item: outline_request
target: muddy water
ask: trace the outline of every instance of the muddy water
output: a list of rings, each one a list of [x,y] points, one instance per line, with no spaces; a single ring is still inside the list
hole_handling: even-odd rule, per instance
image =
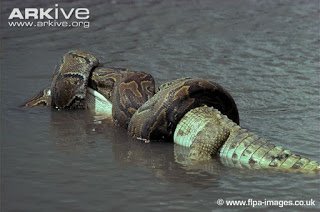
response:
[[[90,9],[90,28],[61,28],[57,27],[31,28],[8,27],[7,20],[13,7],[53,7],[55,1],[12,1],[2,1],[1,84],[1,211],[211,211],[215,209],[233,210],[244,209],[248,207],[234,208],[216,205],[217,199],[258,200],[316,200],[316,207],[271,207],[284,211],[319,210],[319,175],[290,174],[266,171],[251,171],[222,166],[217,160],[194,168],[182,165],[175,157],[173,144],[143,144],[132,141],[122,129],[115,129],[108,123],[94,122],[88,112],[58,112],[43,108],[25,110],[18,107],[24,100],[48,85],[54,68],[64,53],[71,49],[85,49],[96,55],[106,64],[151,72],[158,84],[166,81],[185,76],[202,77],[215,80],[228,89],[234,97],[239,109],[242,126],[294,151],[320,161],[319,146],[320,127],[319,102],[319,1],[313,1],[110,1],[60,1],[59,6],[68,9],[75,7],[85,7]]]

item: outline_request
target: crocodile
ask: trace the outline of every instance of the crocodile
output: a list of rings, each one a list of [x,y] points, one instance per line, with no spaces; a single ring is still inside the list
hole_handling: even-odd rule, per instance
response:
[[[83,109],[88,109],[99,115],[112,120],[114,124],[127,130],[132,137],[145,142],[164,141],[172,141],[176,144],[189,149],[188,158],[192,161],[205,161],[217,157],[225,164],[240,167],[259,169],[271,169],[298,172],[320,172],[319,162],[294,153],[270,142],[245,129],[240,127],[238,110],[234,100],[228,91],[216,82],[205,79],[189,78],[184,78],[165,83],[156,90],[154,78],[149,74],[139,71],[132,71],[125,68],[102,67],[97,58],[91,54],[83,51],[75,50],[65,54],[53,77],[51,85],[23,104],[26,108],[41,105],[51,107],[58,110]]]

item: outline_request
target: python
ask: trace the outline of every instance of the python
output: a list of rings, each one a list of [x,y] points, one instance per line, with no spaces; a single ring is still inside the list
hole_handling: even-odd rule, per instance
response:
[[[26,8],[22,9],[18,8],[13,8],[8,18],[9,20],[16,19],[24,20],[25,19],[29,20],[30,19],[40,20],[47,19],[56,19],[63,18],[67,20],[74,16],[76,19],[83,20],[89,19],[90,15],[90,12],[88,8],[72,8],[69,10],[65,10],[64,8],[60,8],[58,4],[55,4],[55,8]]]
[[[236,103],[230,93],[217,83],[210,80],[190,77],[173,80],[156,87],[154,78],[150,74],[139,71],[132,71],[126,68],[104,67],[94,55],[80,50],[72,50],[64,55],[60,63],[56,68],[49,86],[24,103],[23,107],[48,106],[57,110],[89,109],[98,120],[108,119],[112,121],[114,125],[126,129],[129,135],[138,141],[151,142],[174,142],[176,150],[180,149],[177,158],[185,157],[189,165],[196,166],[203,162],[219,159],[222,164],[232,167],[255,169],[270,169],[288,172],[320,173],[320,164],[316,161],[292,152],[265,139],[239,126],[239,115]]]

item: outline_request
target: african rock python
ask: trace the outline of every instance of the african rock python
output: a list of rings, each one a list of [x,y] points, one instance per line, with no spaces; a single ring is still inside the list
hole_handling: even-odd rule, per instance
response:
[[[239,125],[239,117],[237,107],[231,95],[217,83],[208,80],[185,78],[166,83],[160,86],[157,93],[154,80],[150,74],[128,70],[123,68],[112,68],[98,67],[99,63],[97,58],[90,54],[82,51],[71,51],[65,54],[53,77],[51,85],[26,102],[23,106],[30,107],[41,105],[50,106],[57,109],[87,109],[93,100],[101,99],[98,108],[102,111],[113,118],[115,124],[127,129],[130,135],[139,139],[147,141],[159,140],[164,141],[173,141],[177,144],[190,148],[189,158],[195,161],[207,160],[218,155],[225,164],[231,163],[251,168],[272,168],[286,170],[309,171],[319,171],[319,163],[293,153],[280,147],[274,145],[243,129]],[[104,105],[112,110],[101,110]]]

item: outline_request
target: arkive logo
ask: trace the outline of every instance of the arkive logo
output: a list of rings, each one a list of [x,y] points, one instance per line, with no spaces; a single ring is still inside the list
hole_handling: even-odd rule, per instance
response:
[[[43,19],[54,20],[63,19],[68,20],[73,17],[78,20],[85,20],[89,19],[90,15],[90,12],[88,8],[72,8],[68,10],[68,9],[61,8],[57,3],[54,8],[25,8],[21,10],[21,9],[17,8],[13,8],[8,18],[10,20],[28,20],[32,19],[35,20],[45,20]]]
[[[56,3],[55,6],[51,8],[26,8],[22,9],[18,8],[13,8],[8,18],[8,25],[11,27],[31,27],[35,28],[52,27],[65,27],[63,28],[72,27],[77,27],[90,28],[90,21],[88,20],[90,17],[90,12],[88,8],[73,8],[67,9],[60,7]]]

